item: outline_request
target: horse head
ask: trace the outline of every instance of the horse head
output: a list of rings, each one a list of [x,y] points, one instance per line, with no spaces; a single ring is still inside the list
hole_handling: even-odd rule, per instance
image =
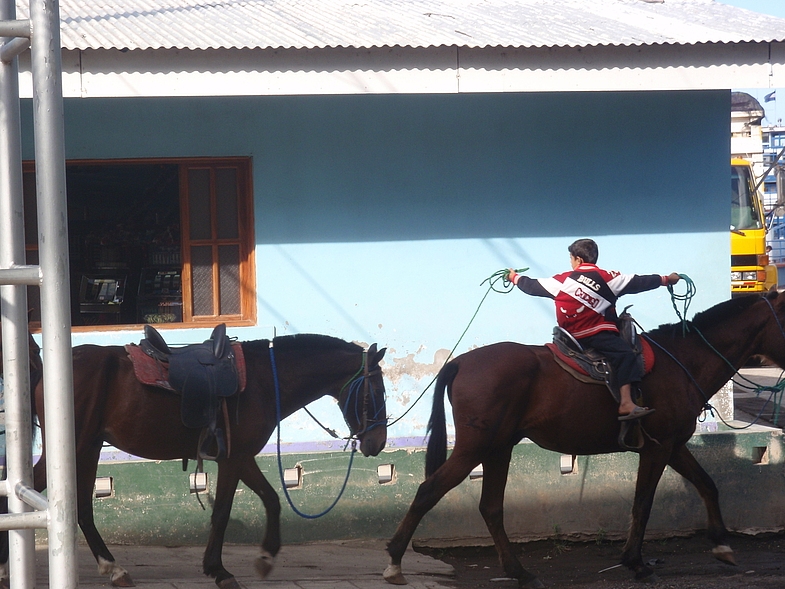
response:
[[[387,435],[386,396],[382,371],[379,364],[387,349],[377,350],[377,346],[374,342],[368,350],[363,352],[363,363],[356,376],[342,388],[338,400],[346,422],[352,434],[360,440],[360,449],[364,456],[377,456],[385,447]]]

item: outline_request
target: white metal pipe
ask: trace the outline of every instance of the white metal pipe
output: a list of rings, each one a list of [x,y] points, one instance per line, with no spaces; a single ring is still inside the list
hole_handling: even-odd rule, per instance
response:
[[[18,498],[28,505],[39,511],[48,511],[48,500],[40,493],[36,491],[31,487],[20,482],[15,485],[15,492]]]
[[[0,283],[6,285],[32,285],[39,286],[41,282],[41,274],[39,266],[17,266],[5,268],[0,268]]]
[[[0,20],[0,37],[31,37],[31,21],[26,19],[16,20],[13,18],[4,18]]]
[[[17,37],[6,43],[0,47],[0,62],[9,63],[15,58],[28,49],[30,45],[30,41],[29,38],[21,37]]]
[[[7,481],[12,484],[23,481],[32,484],[32,427],[30,411],[30,391],[26,285],[2,285],[0,289],[0,307],[2,313],[3,376],[5,409]],[[21,125],[17,58],[0,64],[0,142],[0,218],[6,223],[0,232],[0,268],[25,265],[21,146]],[[48,517],[27,513],[31,509],[13,493],[8,493],[9,514],[0,519],[1,524],[15,528],[9,531],[9,580],[11,589],[28,589],[35,586],[35,549],[33,528],[46,523]],[[0,20],[7,22],[16,17],[14,0],[0,0]],[[2,275],[13,283],[14,270],[8,270]],[[26,28],[29,36],[29,21]]]
[[[39,528],[46,528],[48,524],[48,514],[45,510],[36,512],[14,513],[4,514],[0,515],[0,522],[4,528],[8,528],[14,530],[21,530],[25,532],[29,535],[34,533],[34,529]],[[17,575],[19,570],[12,570],[9,576],[10,582],[10,586],[18,585],[19,581]],[[28,583],[26,589],[34,587],[34,583]]]
[[[64,123],[59,5],[58,0],[30,0],[30,17],[34,33],[31,39],[31,66],[33,82],[33,104],[39,235],[39,256],[42,273],[41,296],[43,355],[45,360],[43,380],[45,405],[48,497],[49,504],[48,539],[50,589],[75,589],[78,583],[77,564],[77,537],[73,386],[73,370],[71,348],[69,265],[65,170]]]

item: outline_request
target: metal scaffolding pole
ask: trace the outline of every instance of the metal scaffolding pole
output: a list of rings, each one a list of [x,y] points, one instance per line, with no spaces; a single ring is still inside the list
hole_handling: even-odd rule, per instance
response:
[[[0,286],[0,307],[2,311],[2,348],[5,352],[3,370],[6,440],[6,486],[2,494],[8,497],[9,514],[28,513],[29,507],[18,498],[12,487],[18,482],[32,485],[32,430],[30,408],[29,356],[27,346],[27,303],[26,286]],[[21,134],[19,106],[18,66],[16,57],[0,63],[0,140],[0,218],[4,221],[0,236],[0,269],[25,265],[22,186]],[[35,545],[34,530],[30,529],[9,530],[9,568],[13,573],[10,585],[12,589],[33,587],[35,580]],[[14,0],[2,0],[0,7],[0,20],[9,21],[15,18]],[[13,39],[2,39],[9,43]]]
[[[6,481],[0,487],[0,494],[9,497],[9,515],[0,516],[0,528],[10,531],[10,589],[30,589],[35,585],[35,552],[33,528],[45,527],[48,531],[50,589],[71,589],[77,587],[73,384],[72,377],[69,270],[65,178],[64,124],[58,2],[49,0],[30,0],[30,21],[15,20],[15,0],[0,0],[0,89],[0,286],[7,457]],[[29,37],[33,78],[35,151],[37,179],[39,267],[25,266],[20,116],[17,55],[27,48]],[[48,499],[32,490],[32,436],[27,321],[26,285],[40,285],[44,371]]]

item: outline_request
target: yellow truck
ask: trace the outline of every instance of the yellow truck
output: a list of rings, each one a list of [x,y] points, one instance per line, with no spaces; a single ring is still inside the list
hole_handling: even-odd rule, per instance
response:
[[[764,292],[777,285],[777,268],[770,263],[766,245],[766,226],[762,200],[753,172],[751,163],[747,160],[732,158],[731,163],[731,223],[730,227],[731,239],[731,297]]]

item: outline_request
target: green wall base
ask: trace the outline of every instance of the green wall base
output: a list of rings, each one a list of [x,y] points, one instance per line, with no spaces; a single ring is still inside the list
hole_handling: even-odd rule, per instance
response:
[[[514,450],[506,493],[504,520],[511,539],[521,541],[554,537],[624,537],[627,531],[637,469],[637,455],[630,453],[575,457],[573,472],[562,474],[560,456],[529,443],[521,443]],[[114,495],[95,500],[96,523],[108,543],[162,545],[204,544],[207,540],[217,472],[216,464],[205,463],[209,487],[200,497],[208,511],[203,510],[194,494],[189,493],[189,478],[180,461],[101,463],[98,477],[113,477]],[[275,455],[259,455],[258,464],[281,497],[283,543],[296,543],[354,538],[391,538],[423,479],[424,449],[396,449],[372,458],[357,457],[344,495],[329,514],[314,520],[299,518],[284,500]],[[758,428],[754,431],[706,433],[694,436],[689,447],[719,487],[724,519],[729,529],[749,533],[785,530],[785,446],[782,431]],[[445,496],[421,523],[414,540],[423,543],[487,544],[491,540],[478,510],[482,482],[468,479]],[[291,499],[302,513],[319,513],[331,504],[342,486],[349,460],[349,453],[285,454],[284,468],[302,467],[302,487],[290,490]],[[667,468],[657,492],[648,530],[648,535],[678,535],[705,528],[705,511],[694,487]],[[259,498],[241,483],[236,495],[225,541],[233,543],[261,543],[266,518]],[[377,466],[393,463],[396,474],[390,483],[378,483]]]

